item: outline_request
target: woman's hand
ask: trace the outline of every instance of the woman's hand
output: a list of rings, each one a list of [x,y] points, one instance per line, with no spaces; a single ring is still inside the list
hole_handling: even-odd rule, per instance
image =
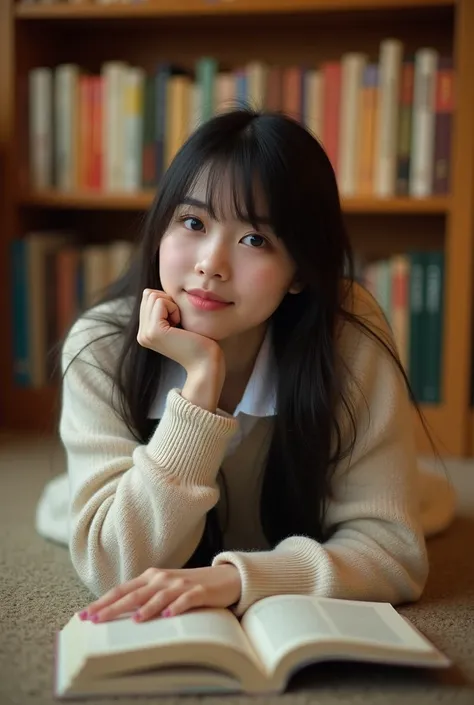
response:
[[[217,566],[189,569],[165,570],[150,568],[140,576],[116,587],[91,604],[79,615],[82,620],[89,619],[95,623],[111,620],[125,613],[136,610],[133,617],[136,621],[143,621],[160,616],[167,617],[181,614],[191,609],[202,607],[228,607],[240,600],[241,588],[241,581],[239,572],[233,564],[222,564]]]
[[[144,289],[140,310],[137,342],[144,347],[155,351],[177,362],[188,372],[197,368],[210,364],[215,365],[221,363],[223,353],[216,341],[199,334],[177,328],[180,322],[180,312],[178,306],[171,297],[164,292],[150,289]]]

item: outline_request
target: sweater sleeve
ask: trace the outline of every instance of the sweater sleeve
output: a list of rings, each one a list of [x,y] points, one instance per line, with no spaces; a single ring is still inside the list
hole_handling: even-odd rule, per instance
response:
[[[105,371],[112,368],[116,355],[112,338],[95,339],[105,331],[92,323],[81,320],[72,329],[63,349],[62,370],[71,362],[64,377],[60,427],[60,436],[65,449],[70,486],[70,552],[73,565],[84,584],[98,596],[117,584],[137,576],[150,566],[173,568],[182,567],[194,552],[202,537],[206,513],[218,502],[219,494],[216,478],[228,443],[236,431],[236,422],[198,407],[185,400],[175,388],[168,393],[166,407],[161,421],[147,444],[139,445],[115,409],[117,405],[112,381]],[[89,340],[95,341],[80,352]]]
[[[256,601],[270,595],[290,593],[310,594],[344,599],[384,601],[394,604],[419,599],[428,576],[428,563],[417,492],[417,470],[413,426],[413,413],[403,378],[393,360],[382,346],[352,324],[347,324],[341,338],[342,357],[354,378],[348,384],[357,427],[356,444],[350,457],[336,469],[333,477],[332,496],[327,506],[326,520],[330,539],[323,544],[304,536],[290,536],[271,550],[263,552],[222,552],[214,558],[213,565],[232,562],[240,572],[242,586],[241,597],[233,609],[239,616]],[[390,332],[379,310],[374,312],[374,301],[366,296],[363,301],[370,312],[367,323],[374,322],[386,341],[390,339]],[[348,430],[349,424],[341,418],[341,426]]]

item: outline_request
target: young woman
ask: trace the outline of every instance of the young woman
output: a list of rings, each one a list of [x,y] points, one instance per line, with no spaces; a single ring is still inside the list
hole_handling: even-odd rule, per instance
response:
[[[100,622],[137,608],[135,619],[174,615],[199,606],[225,606],[240,615],[255,601],[271,594],[300,593],[397,603],[419,599],[428,574],[423,515],[420,503],[410,395],[387,322],[372,297],[353,281],[351,250],[343,219],[334,172],[321,145],[303,126],[281,115],[238,110],[217,117],[200,127],[181,148],[163,179],[147,219],[137,254],[128,271],[98,306],[81,316],[69,333],[62,352],[63,394],[60,433],[67,456],[70,496],[70,553],[81,580],[99,597],[81,615]]]

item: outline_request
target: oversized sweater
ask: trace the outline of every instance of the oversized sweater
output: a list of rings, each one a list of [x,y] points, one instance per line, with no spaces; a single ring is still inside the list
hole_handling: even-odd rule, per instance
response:
[[[257,600],[273,594],[300,593],[342,598],[387,601],[395,604],[419,599],[429,573],[425,537],[431,529],[424,520],[438,511],[432,504],[423,506],[413,433],[413,413],[400,371],[384,348],[352,324],[344,323],[337,338],[338,351],[351,374],[344,375],[357,423],[357,438],[353,453],[336,468],[326,514],[326,527],[332,537],[324,544],[304,536],[290,536],[274,547],[266,546],[258,519],[259,482],[267,454],[270,418],[260,419],[253,429],[251,442],[236,448],[242,473],[234,474],[227,500],[235,520],[225,550],[213,558],[212,564],[231,563],[241,572],[241,598],[233,608],[238,616]],[[119,401],[110,379],[102,370],[113,371],[121,342],[120,336],[99,338],[110,329],[83,316],[73,327],[62,350],[62,370],[82,350],[66,372],[63,384],[60,436],[66,452],[70,497],[69,514],[71,559],[79,577],[98,596],[117,584],[137,576],[149,567],[179,568],[185,565],[201,541],[207,512],[222,504],[218,472],[239,428],[235,418],[197,407],[182,397],[179,388],[170,389],[160,423],[146,444],[138,444],[113,406]],[[358,288],[354,310],[386,337],[392,335],[380,310],[367,294]],[[120,310],[120,302],[105,305],[104,310]],[[341,415],[341,425],[347,434],[351,427]],[[435,492],[436,503],[450,493]],[[243,480],[252,490],[242,491]]]

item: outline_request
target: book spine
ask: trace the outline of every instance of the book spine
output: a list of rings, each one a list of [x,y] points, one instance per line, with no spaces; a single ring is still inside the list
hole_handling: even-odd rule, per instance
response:
[[[91,78],[91,100],[92,104],[91,109],[91,153],[90,176],[90,182],[91,188],[98,190],[102,190],[103,184],[102,176],[103,174],[103,152],[104,154],[102,125],[103,119],[103,78],[100,76],[95,76]]]
[[[259,111],[264,109],[266,101],[266,89],[268,68],[263,62],[257,61],[252,61],[247,65],[246,69],[248,81],[248,92],[247,99],[252,109]]]
[[[425,262],[426,254],[422,252],[413,252],[409,254],[410,264],[409,295],[409,327],[410,331],[409,346],[409,379],[414,398],[419,403],[422,399],[422,380],[423,362],[425,358],[425,280]]]
[[[392,329],[400,360],[405,370],[409,369],[409,309],[408,305],[409,291],[409,258],[404,255],[399,255],[391,258],[392,280]]]
[[[155,126],[154,130],[155,140],[155,148],[156,152],[155,161],[156,172],[155,177],[155,183],[158,183],[165,171],[167,162],[166,151],[166,144],[169,139],[169,135],[167,135],[167,125],[168,113],[170,109],[169,102],[169,94],[168,85],[171,79],[172,72],[170,65],[165,64],[159,66],[156,73],[155,94]]]
[[[433,193],[438,194],[445,194],[449,192],[450,163],[451,159],[451,139],[452,119],[454,107],[454,71],[452,59],[442,57],[439,61],[436,83],[436,108],[435,125],[434,170]]]
[[[441,378],[443,315],[444,267],[444,252],[430,252],[427,257],[425,268],[425,296],[426,316],[425,325],[426,355],[424,360],[423,373],[422,401],[426,403],[441,403]]]
[[[342,72],[340,62],[330,62],[323,65],[324,84],[323,129],[323,145],[335,173],[338,177],[339,145],[339,131]]]
[[[338,178],[340,191],[343,196],[353,196],[356,192],[358,154],[360,128],[362,81],[367,59],[365,55],[357,53],[349,53],[342,56],[341,117],[339,127],[339,149]]]
[[[123,189],[124,179],[123,169],[124,165],[124,156],[123,101],[125,68],[120,62],[106,62],[101,69],[104,81],[103,128],[104,159],[103,164],[103,186],[105,191],[119,191]]]
[[[403,63],[401,75],[399,110],[398,141],[397,156],[397,172],[396,191],[398,195],[408,195],[409,189],[409,182],[411,151],[412,118],[413,108],[414,68],[414,60],[408,60]]]
[[[27,242],[21,238],[11,241],[10,252],[10,257],[12,269],[11,281],[12,285],[11,297],[13,330],[12,329],[13,363],[13,381],[15,385],[23,387],[31,387],[31,374],[29,348],[29,288],[27,268]]]
[[[298,66],[292,66],[284,69],[282,78],[283,86],[282,100],[283,104],[283,112],[289,117],[300,122],[302,121],[303,89],[303,70]]]
[[[157,156],[157,148],[155,142],[155,123],[156,119],[155,112],[155,87],[156,85],[155,76],[146,74],[144,86],[143,121],[142,152],[142,186],[146,188],[153,187],[156,183],[156,176],[157,170],[156,166]]]
[[[363,84],[361,92],[361,110],[360,141],[361,145],[358,158],[357,191],[359,195],[372,195],[373,191],[375,130],[377,115],[378,67],[376,64],[369,64],[364,71]]]
[[[401,66],[403,51],[403,45],[399,40],[389,39],[381,41],[379,65],[379,100],[378,123],[376,133],[374,186],[375,194],[382,197],[395,195],[396,186],[396,160],[399,90]]]
[[[143,139],[143,114],[142,99],[144,75],[143,70],[136,68],[128,68],[125,78],[124,105],[124,191],[136,192],[140,187],[142,166],[141,162],[142,154],[141,146]]]
[[[419,49],[415,55],[415,69],[412,135],[411,145],[412,149],[410,169],[409,192],[411,197],[426,197],[432,194],[433,180],[434,137],[435,115],[435,87],[438,53],[435,49]]]
[[[59,190],[66,191],[73,190],[77,185],[77,175],[78,171],[77,164],[78,155],[77,151],[78,107],[78,88],[79,70],[77,65],[65,64],[57,67],[55,73],[54,89],[55,93],[55,109],[56,143],[55,156],[57,161],[55,171],[57,178],[56,186]]]
[[[322,129],[322,72],[318,70],[310,70],[305,73],[304,82],[304,101],[303,116],[304,122],[307,128],[317,139],[321,139]]]
[[[29,152],[30,174],[30,184],[33,189],[43,189],[51,187],[53,183],[52,175],[53,161],[52,107],[53,99],[53,79],[51,69],[39,67],[30,71],[29,76]]]
[[[201,123],[211,119],[214,114],[214,90],[215,76],[217,72],[217,63],[215,59],[211,57],[203,57],[197,61],[196,72],[201,91]]]
[[[282,108],[282,69],[278,66],[271,66],[268,73],[267,78],[266,109],[270,111],[280,111]],[[238,74],[236,74],[236,86],[237,94],[239,94],[238,84],[239,78]],[[240,95],[239,95],[239,99],[243,100]]]

